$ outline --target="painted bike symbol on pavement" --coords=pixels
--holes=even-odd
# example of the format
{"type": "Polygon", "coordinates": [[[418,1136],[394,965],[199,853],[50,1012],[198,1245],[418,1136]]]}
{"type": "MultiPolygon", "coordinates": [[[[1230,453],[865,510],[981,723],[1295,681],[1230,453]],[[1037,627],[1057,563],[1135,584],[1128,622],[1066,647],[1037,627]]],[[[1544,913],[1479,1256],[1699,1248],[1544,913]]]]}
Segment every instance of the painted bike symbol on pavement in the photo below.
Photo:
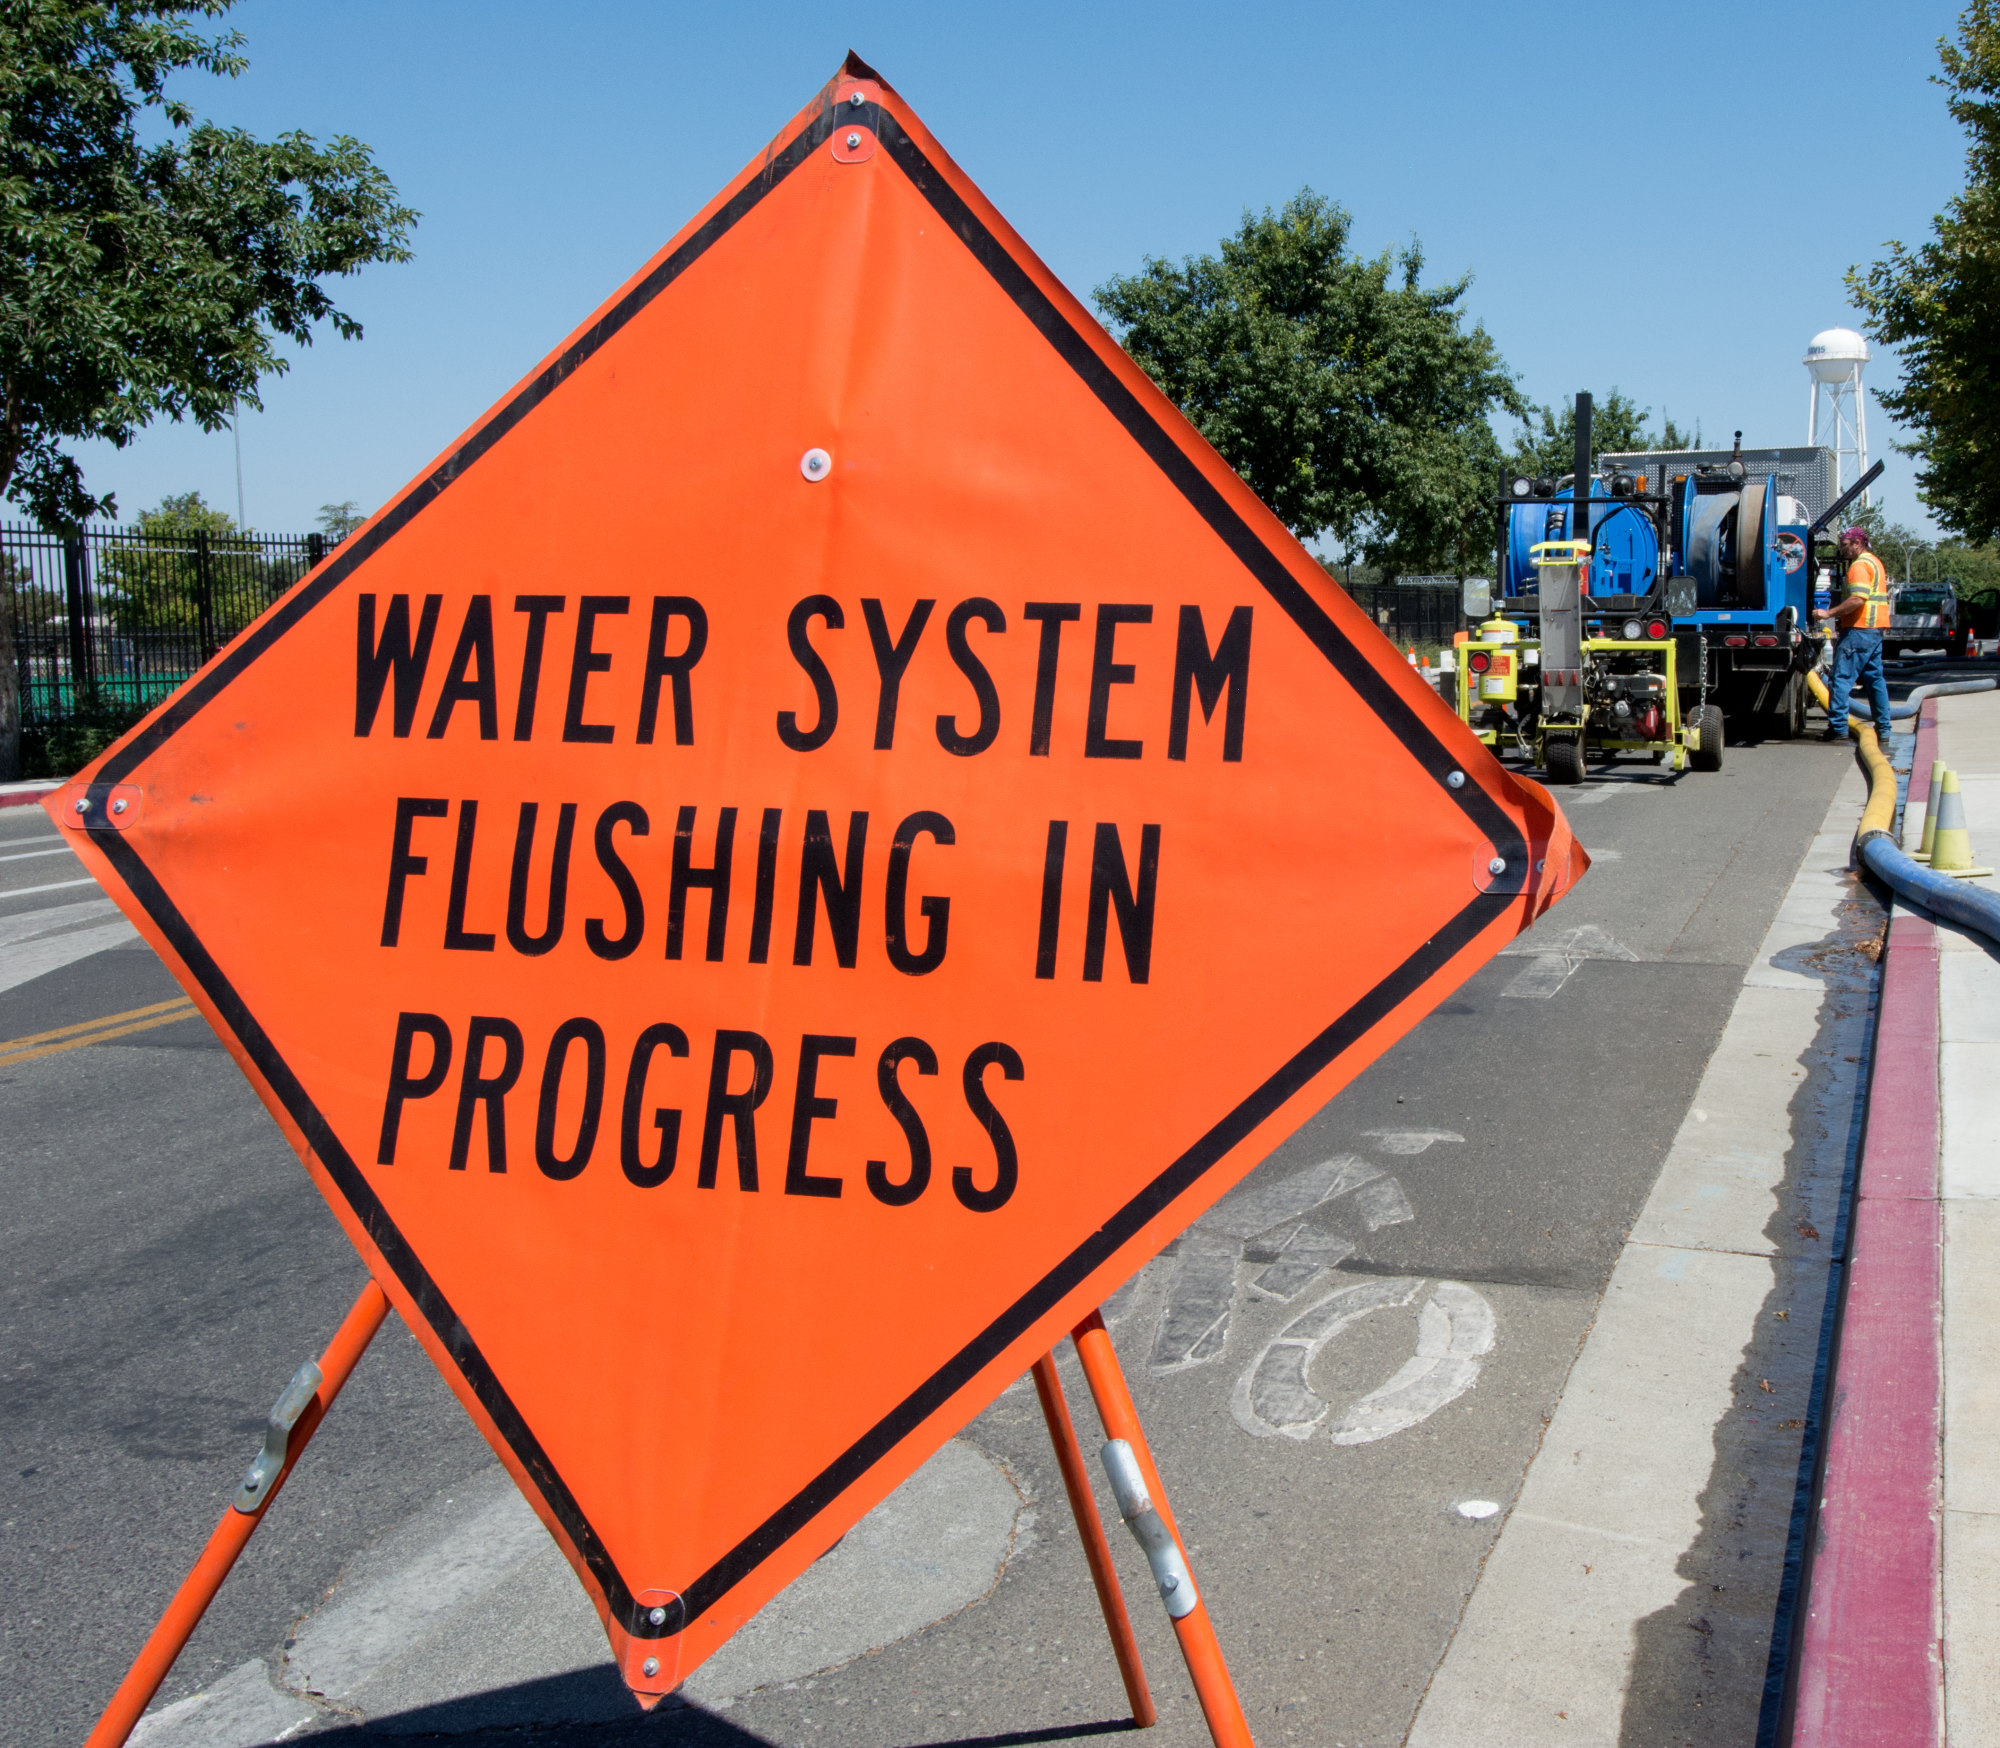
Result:
{"type": "MultiPolygon", "coordinates": [[[[1373,1442],[1417,1424],[1472,1388],[1495,1341],[1495,1315],[1484,1297],[1465,1283],[1398,1277],[1344,1283],[1310,1301],[1258,1350],[1233,1387],[1230,1407],[1238,1424],[1252,1436],[1308,1439],[1327,1423],[1332,1442],[1345,1446],[1373,1442]],[[1416,1352],[1386,1382],[1339,1410],[1312,1390],[1308,1375],[1323,1349],[1345,1330],[1375,1311],[1408,1307],[1421,1299],[1416,1352]]],[[[1356,1249],[1354,1242],[1327,1227],[1322,1211],[1357,1216],[1370,1232],[1415,1218],[1400,1182],[1380,1165],[1354,1154],[1339,1154],[1279,1182],[1249,1182],[1221,1200],[1182,1240],[1155,1336],[1149,1368],[1158,1376],[1202,1366],[1223,1356],[1237,1305],[1239,1265],[1256,1265],[1246,1291],[1257,1299],[1288,1303],[1300,1298],[1356,1249]]],[[[1463,1144],[1463,1136],[1447,1130],[1401,1129],[1367,1132],[1377,1152],[1411,1157],[1438,1143],[1463,1144]]]]}

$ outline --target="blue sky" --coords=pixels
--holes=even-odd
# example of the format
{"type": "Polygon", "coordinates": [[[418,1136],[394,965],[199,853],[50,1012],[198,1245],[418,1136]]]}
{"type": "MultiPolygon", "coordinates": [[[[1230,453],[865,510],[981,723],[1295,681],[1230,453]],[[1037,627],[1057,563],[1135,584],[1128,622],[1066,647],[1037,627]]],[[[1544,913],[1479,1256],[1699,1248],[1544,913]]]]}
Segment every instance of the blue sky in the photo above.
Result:
{"type": "MultiPolygon", "coordinates": [[[[498,0],[248,0],[230,16],[246,36],[251,69],[234,83],[187,76],[178,91],[204,115],[267,135],[293,128],[361,137],[422,215],[414,261],[340,282],[340,301],[367,326],[360,344],[325,335],[242,421],[244,499],[252,526],[299,531],[331,500],[376,509],[648,256],[749,159],[854,49],[883,72],[1065,282],[1081,294],[1146,257],[1210,250],[1247,207],[1276,205],[1305,184],[1348,205],[1364,250],[1422,241],[1430,279],[1475,274],[1468,302],[1533,400],[1614,387],[1723,443],[1739,425],[1752,446],[1805,440],[1804,343],[1819,328],[1854,321],[1842,275],[1895,237],[1914,243],[1962,180],[1963,144],[1929,78],[1956,6],[1755,5],[1702,14],[1640,6],[1043,4],[687,6],[582,0],[560,7],[498,0]]],[[[189,488],[235,511],[231,438],[159,425],[126,451],[85,450],[90,483],[116,489],[122,517],[189,488]]],[[[1889,464],[1880,500],[1897,520],[1925,522],[1886,415],[1870,401],[1871,448],[1889,464]]],[[[1893,381],[1894,360],[1878,357],[1869,380],[1893,381]]]]}

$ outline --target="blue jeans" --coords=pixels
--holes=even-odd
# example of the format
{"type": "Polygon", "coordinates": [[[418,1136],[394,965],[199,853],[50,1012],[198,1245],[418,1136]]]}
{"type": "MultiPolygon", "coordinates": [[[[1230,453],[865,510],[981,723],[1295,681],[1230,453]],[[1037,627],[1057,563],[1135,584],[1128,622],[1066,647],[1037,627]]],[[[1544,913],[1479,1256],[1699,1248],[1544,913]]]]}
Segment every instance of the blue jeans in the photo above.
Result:
{"type": "Polygon", "coordinates": [[[1843,632],[1836,644],[1828,716],[1830,730],[1846,734],[1849,696],[1858,689],[1866,694],[1879,733],[1886,734],[1891,728],[1891,705],[1882,661],[1880,632],[1874,630],[1855,628],[1843,632]]]}

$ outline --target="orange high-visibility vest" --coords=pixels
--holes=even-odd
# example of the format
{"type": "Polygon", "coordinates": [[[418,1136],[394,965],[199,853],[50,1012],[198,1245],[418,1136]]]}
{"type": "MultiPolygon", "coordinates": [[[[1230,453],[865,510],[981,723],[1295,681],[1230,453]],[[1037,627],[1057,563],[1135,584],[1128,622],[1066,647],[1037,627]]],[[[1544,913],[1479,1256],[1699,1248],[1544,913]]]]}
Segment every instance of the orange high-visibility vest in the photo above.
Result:
{"type": "Polygon", "coordinates": [[[1849,565],[1846,575],[1846,590],[1849,598],[1860,598],[1864,603],[1862,613],[1852,623],[1856,628],[1882,631],[1890,627],[1891,607],[1888,582],[1882,563],[1872,552],[1864,551],[1849,565]]]}

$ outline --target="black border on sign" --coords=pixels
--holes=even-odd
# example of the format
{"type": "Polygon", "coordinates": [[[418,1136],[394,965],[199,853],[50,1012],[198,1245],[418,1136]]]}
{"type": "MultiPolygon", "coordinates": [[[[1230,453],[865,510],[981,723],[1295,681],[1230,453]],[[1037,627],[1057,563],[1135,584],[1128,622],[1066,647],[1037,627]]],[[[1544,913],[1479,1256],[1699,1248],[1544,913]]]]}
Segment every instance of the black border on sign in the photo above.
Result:
{"type": "MultiPolygon", "coordinates": [[[[853,1485],[1286,1102],[1421,987],[1520,896],[1520,889],[1480,893],[1415,954],[1300,1049],[1266,1081],[752,1533],[681,1590],[682,1607],[654,1626],[522,1414],[318,1107],[126,836],[106,831],[94,840],[181,958],[301,1132],[595,1576],[614,1615],[630,1637],[669,1637],[707,1610],[853,1485]]],[[[897,123],[875,103],[840,118],[873,128],[886,153],[1012,301],[1339,674],[1385,722],[1440,790],[1463,810],[1513,868],[1526,870],[1527,845],[1508,815],[1475,783],[1453,789],[1445,782],[1459,763],[1408,702],[1353,644],[897,123]]],[[[91,789],[108,789],[126,778],[438,496],[727,233],[827,139],[834,121],[827,108],[664,260],[366,532],[348,539],[319,571],[111,755],[91,789]]],[[[879,77],[852,57],[845,72],[855,78],[879,77]]]]}

